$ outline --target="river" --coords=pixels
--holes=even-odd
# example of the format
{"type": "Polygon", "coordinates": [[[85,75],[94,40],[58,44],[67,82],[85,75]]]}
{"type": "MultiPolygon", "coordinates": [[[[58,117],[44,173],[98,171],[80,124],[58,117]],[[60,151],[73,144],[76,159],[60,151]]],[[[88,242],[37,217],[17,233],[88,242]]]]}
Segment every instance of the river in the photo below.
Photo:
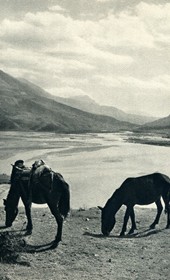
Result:
{"type": "Polygon", "coordinates": [[[127,141],[130,133],[113,133],[91,134],[67,134],[41,133],[1,132],[0,143],[0,173],[10,174],[11,170],[11,163],[22,158],[27,166],[31,166],[34,161],[38,159],[42,159],[54,170],[61,173],[70,186],[71,192],[71,208],[87,208],[99,205],[103,206],[115,189],[119,187],[124,180],[128,177],[134,177],[158,171],[165,174],[170,175],[169,157],[170,157],[170,147],[159,146],[131,143],[127,141]]]}

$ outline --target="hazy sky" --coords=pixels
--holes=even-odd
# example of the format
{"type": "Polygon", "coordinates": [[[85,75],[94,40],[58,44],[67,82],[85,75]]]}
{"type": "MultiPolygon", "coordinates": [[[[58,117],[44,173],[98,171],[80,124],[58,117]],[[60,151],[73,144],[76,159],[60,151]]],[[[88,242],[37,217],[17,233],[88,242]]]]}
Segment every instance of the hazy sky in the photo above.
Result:
{"type": "Polygon", "coordinates": [[[23,77],[55,95],[64,97],[76,95],[88,95],[99,103],[114,106],[128,112],[143,112],[149,115],[166,116],[170,114],[170,0],[147,0],[143,1],[135,0],[8,0],[0,0],[0,69],[16,77],[23,77]]]}

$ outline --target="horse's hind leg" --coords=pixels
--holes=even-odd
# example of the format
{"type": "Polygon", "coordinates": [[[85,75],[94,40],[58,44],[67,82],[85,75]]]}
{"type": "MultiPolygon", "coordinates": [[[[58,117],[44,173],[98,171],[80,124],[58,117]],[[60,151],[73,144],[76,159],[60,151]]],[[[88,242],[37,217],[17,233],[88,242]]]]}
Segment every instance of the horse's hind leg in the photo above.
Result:
{"type": "Polygon", "coordinates": [[[60,213],[60,212],[56,204],[52,204],[48,203],[49,209],[50,207],[51,212],[54,216],[56,220],[58,226],[57,230],[57,234],[56,236],[53,245],[54,243],[54,247],[58,245],[58,243],[62,240],[62,236],[63,220],[64,220],[60,213]]]}
{"type": "Polygon", "coordinates": [[[162,204],[160,199],[158,199],[155,203],[157,207],[157,214],[155,219],[154,222],[150,225],[150,229],[154,229],[157,223],[158,225],[159,221],[163,208],[162,204]]]}
{"type": "Polygon", "coordinates": [[[170,193],[169,191],[167,195],[167,193],[162,195],[163,201],[164,199],[165,207],[165,212],[167,215],[167,223],[166,227],[167,229],[170,228],[170,199],[169,195],[170,197],[170,193]]]}
{"type": "Polygon", "coordinates": [[[167,203],[165,206],[165,212],[167,215],[167,222],[166,229],[170,228],[170,203],[167,203]]]}
{"type": "Polygon", "coordinates": [[[170,228],[170,204],[168,204],[167,209],[167,226],[166,227],[167,229],[170,228]]]}

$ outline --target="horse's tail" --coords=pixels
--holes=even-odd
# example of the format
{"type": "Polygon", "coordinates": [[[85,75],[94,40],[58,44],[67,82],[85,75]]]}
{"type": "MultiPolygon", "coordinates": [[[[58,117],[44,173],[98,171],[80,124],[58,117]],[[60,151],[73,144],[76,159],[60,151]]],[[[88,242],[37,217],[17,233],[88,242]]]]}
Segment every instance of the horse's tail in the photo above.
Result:
{"type": "Polygon", "coordinates": [[[64,181],[62,188],[62,192],[61,197],[59,203],[59,209],[62,216],[63,214],[64,218],[66,218],[70,210],[70,194],[69,185],[65,182],[64,181]]]}
{"type": "Polygon", "coordinates": [[[163,174],[160,174],[160,176],[167,185],[170,190],[170,179],[167,175],[163,174]]]}

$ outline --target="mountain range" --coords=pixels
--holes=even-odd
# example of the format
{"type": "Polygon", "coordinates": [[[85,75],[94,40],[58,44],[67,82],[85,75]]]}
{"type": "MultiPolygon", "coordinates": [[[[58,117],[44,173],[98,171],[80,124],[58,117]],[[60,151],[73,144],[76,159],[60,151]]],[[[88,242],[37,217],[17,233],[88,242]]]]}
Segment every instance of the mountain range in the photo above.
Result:
{"type": "Polygon", "coordinates": [[[170,116],[156,120],[152,117],[128,114],[123,111],[111,106],[101,106],[88,96],[77,96],[70,98],[57,97],[50,94],[38,86],[24,79],[16,78],[0,70],[0,102],[1,106],[0,117],[0,130],[39,131],[43,131],[71,133],[92,132],[115,132],[125,130],[136,130],[141,131],[158,128],[159,129],[170,128],[170,116]]]}
{"type": "Polygon", "coordinates": [[[100,132],[104,131],[111,132],[130,129],[134,128],[134,124],[123,122],[111,117],[93,114],[88,112],[85,112],[76,108],[62,104],[52,98],[54,97],[39,87],[23,79],[17,79],[0,70],[0,102],[1,106],[0,117],[0,130],[39,131],[49,131],[70,133],[72,132],[76,133],[85,132],[100,132]]]}
{"type": "Polygon", "coordinates": [[[100,105],[97,103],[92,99],[86,95],[82,96],[76,96],[69,98],[55,97],[55,100],[69,106],[88,112],[96,114],[101,115],[109,116],[121,121],[125,121],[139,125],[142,125],[146,123],[151,122],[157,119],[156,117],[144,116],[146,115],[129,114],[115,107],[111,106],[106,106],[100,105]]]}

